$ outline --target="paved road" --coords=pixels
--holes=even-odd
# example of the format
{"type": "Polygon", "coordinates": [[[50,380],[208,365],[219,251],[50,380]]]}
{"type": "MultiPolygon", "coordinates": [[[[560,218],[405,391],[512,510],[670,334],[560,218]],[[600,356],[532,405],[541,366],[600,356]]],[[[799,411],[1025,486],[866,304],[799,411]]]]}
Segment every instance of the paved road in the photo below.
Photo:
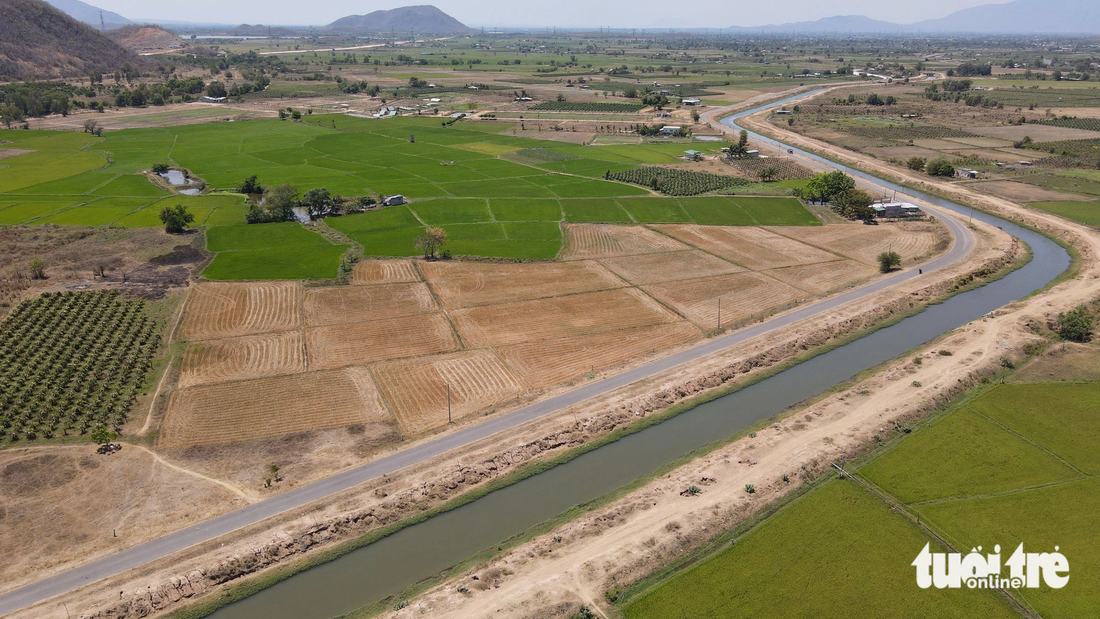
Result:
{"type": "MultiPolygon", "coordinates": [[[[100,580],[110,577],[293,509],[299,508],[368,481],[492,436],[638,381],[648,378],[811,317],[827,313],[848,303],[867,297],[896,284],[921,276],[914,268],[803,307],[739,331],[701,343],[693,347],[509,413],[503,414],[383,458],[300,487],[229,513],[130,548],[15,590],[0,596],[0,615],[7,614],[100,580]]],[[[967,228],[945,212],[939,219],[950,228],[956,242],[948,252],[922,267],[926,275],[949,266],[965,258],[974,246],[974,238],[967,228]]]]}

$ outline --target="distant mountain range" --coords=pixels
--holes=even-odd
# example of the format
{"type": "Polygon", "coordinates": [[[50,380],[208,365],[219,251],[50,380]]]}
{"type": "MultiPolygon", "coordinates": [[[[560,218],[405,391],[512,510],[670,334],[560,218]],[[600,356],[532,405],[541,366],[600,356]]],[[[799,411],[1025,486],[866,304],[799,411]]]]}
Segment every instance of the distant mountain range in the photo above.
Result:
{"type": "Polygon", "coordinates": [[[109,30],[134,23],[128,19],[116,13],[98,8],[78,0],[45,0],[46,2],[77,20],[97,28],[101,28],[101,13],[103,22],[109,30]]]}
{"type": "Polygon", "coordinates": [[[804,34],[871,34],[875,33],[922,34],[972,33],[977,34],[1100,34],[1100,0],[1015,0],[1005,4],[992,4],[961,10],[943,18],[928,20],[912,24],[899,24],[876,20],[861,16],[836,16],[815,21],[790,23],[749,28],[734,26],[727,29],[729,33],[762,34],[781,33],[804,34]]]}
{"type": "Polygon", "coordinates": [[[432,5],[421,5],[397,8],[397,9],[375,11],[365,15],[354,15],[339,19],[323,28],[330,32],[356,34],[379,33],[393,33],[406,34],[411,32],[429,34],[454,34],[471,32],[472,30],[454,18],[432,5]]]}

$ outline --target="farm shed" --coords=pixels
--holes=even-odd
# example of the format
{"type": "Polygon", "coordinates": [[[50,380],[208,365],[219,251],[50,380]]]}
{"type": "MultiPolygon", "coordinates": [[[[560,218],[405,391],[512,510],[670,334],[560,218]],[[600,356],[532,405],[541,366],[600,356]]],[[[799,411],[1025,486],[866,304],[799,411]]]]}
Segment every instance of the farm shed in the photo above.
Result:
{"type": "Polygon", "coordinates": [[[660,135],[665,136],[678,136],[682,134],[681,127],[673,125],[668,125],[662,127],[659,132],[660,135]]]}
{"type": "Polygon", "coordinates": [[[399,194],[384,198],[383,203],[384,206],[390,206],[401,205],[406,204],[407,200],[404,196],[399,194]]]}
{"type": "Polygon", "coordinates": [[[878,217],[893,218],[919,216],[921,212],[919,207],[913,204],[900,202],[890,202],[888,203],[876,204],[872,206],[878,217]]]}
{"type": "Polygon", "coordinates": [[[698,106],[702,104],[701,100],[697,98],[685,98],[681,100],[681,104],[688,106],[698,106]]]}

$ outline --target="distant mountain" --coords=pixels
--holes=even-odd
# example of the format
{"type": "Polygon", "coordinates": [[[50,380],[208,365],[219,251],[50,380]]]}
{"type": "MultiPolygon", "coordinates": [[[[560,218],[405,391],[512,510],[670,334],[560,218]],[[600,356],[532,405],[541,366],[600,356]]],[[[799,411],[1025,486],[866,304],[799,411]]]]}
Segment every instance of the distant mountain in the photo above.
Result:
{"type": "Polygon", "coordinates": [[[298,33],[294,30],[289,28],[283,27],[265,26],[260,24],[254,25],[246,24],[242,24],[227,31],[227,34],[238,36],[269,36],[280,37],[293,36],[298,33]]]}
{"type": "Polygon", "coordinates": [[[814,21],[746,28],[733,26],[727,31],[741,33],[847,34],[864,33],[940,34],[953,33],[999,34],[1100,34],[1100,3],[1096,0],[1015,0],[1005,4],[992,4],[962,10],[943,18],[924,21],[912,24],[898,24],[876,20],[861,16],[837,16],[814,21]]]}
{"type": "Polygon", "coordinates": [[[325,30],[343,33],[387,33],[391,32],[403,34],[411,32],[419,34],[448,34],[465,33],[473,30],[432,5],[419,5],[387,10],[375,11],[366,15],[355,15],[342,18],[326,26],[325,30]]]}
{"type": "Polygon", "coordinates": [[[995,34],[1043,33],[1052,34],[1091,34],[1100,33],[1100,3],[1095,0],[1016,0],[1007,4],[987,5],[961,10],[944,18],[924,21],[911,26],[917,31],[927,33],[964,32],[995,34]]]}
{"type": "Polygon", "coordinates": [[[79,21],[97,28],[101,26],[100,14],[102,13],[103,21],[109,30],[133,23],[129,19],[110,11],[104,10],[77,0],[45,0],[51,5],[79,21]]]}
{"type": "Polygon", "coordinates": [[[908,26],[901,25],[860,16],[836,16],[813,21],[792,23],[751,28],[732,27],[727,30],[734,31],[764,33],[836,34],[897,32],[908,30],[908,26]]]}
{"type": "Polygon", "coordinates": [[[87,77],[91,71],[113,72],[127,62],[137,65],[140,59],[87,24],[81,23],[59,10],[40,0],[0,0],[0,81],[7,81],[69,77],[87,77]]]}

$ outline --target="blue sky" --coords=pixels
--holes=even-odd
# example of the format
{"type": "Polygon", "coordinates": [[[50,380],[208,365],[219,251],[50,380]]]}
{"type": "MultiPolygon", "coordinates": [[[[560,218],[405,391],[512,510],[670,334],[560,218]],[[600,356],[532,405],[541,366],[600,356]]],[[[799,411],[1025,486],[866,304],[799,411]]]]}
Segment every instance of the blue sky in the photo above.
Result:
{"type": "MultiPolygon", "coordinates": [[[[468,25],[475,26],[575,27],[582,26],[606,26],[630,28],[751,26],[812,20],[837,15],[861,15],[893,22],[908,23],[945,16],[957,10],[984,4],[1002,3],[1006,0],[921,0],[917,3],[892,0],[784,0],[772,2],[748,2],[744,0],[709,2],[678,2],[667,0],[559,0],[551,3],[523,0],[434,0],[436,6],[468,25]]],[[[309,3],[287,0],[196,0],[151,3],[146,0],[85,0],[102,8],[114,11],[134,20],[149,19],[201,22],[322,25],[349,14],[363,14],[375,10],[393,8],[416,2],[344,0],[319,0],[309,3]]]]}

